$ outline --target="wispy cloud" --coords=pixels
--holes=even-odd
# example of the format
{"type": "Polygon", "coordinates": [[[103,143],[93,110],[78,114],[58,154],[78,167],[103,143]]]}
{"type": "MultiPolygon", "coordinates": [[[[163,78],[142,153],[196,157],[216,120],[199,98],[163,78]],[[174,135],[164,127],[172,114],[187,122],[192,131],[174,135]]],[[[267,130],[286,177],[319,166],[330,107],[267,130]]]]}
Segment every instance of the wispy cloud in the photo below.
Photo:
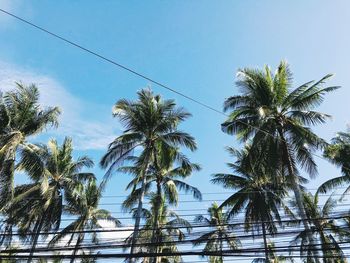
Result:
{"type": "Polygon", "coordinates": [[[56,79],[40,74],[38,74],[31,70],[23,68],[7,63],[0,61],[0,89],[5,90],[14,89],[14,82],[22,82],[26,84],[34,83],[39,87],[41,96],[41,103],[45,106],[60,106],[62,113],[60,120],[60,125],[58,129],[54,130],[49,130],[47,134],[59,137],[64,136],[68,136],[72,137],[76,149],[83,150],[95,150],[106,149],[107,145],[114,139],[118,131],[117,122],[110,117],[110,115],[101,117],[101,119],[88,119],[82,116],[89,116],[89,112],[94,111],[94,107],[98,108],[100,105],[87,105],[87,103],[73,95],[62,85],[56,79]]]}

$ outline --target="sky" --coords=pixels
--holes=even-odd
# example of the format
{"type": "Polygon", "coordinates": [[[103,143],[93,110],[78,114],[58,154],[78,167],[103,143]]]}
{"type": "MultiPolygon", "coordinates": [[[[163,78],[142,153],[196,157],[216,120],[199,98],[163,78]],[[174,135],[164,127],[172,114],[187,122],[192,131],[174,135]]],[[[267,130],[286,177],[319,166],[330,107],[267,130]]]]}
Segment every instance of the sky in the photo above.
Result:
{"type": "MultiPolygon", "coordinates": [[[[335,74],[328,84],[343,86],[339,90],[327,96],[319,110],[332,115],[332,120],[314,130],[322,137],[329,140],[340,131],[345,131],[350,120],[349,112],[350,56],[350,38],[348,26],[350,22],[350,2],[345,0],[251,1],[193,1],[78,1],[0,0],[0,7],[97,52],[215,108],[221,110],[225,98],[239,93],[235,84],[237,69],[245,67],[262,67],[267,64],[274,69],[282,59],[288,61],[294,76],[294,87],[310,80],[316,80],[329,73],[335,74]]],[[[227,172],[226,162],[232,161],[224,148],[228,146],[240,147],[235,138],[220,131],[220,124],[225,120],[224,116],[209,110],[116,67],[9,17],[0,12],[0,88],[4,91],[14,87],[15,80],[28,84],[35,83],[40,87],[42,105],[61,106],[62,112],[60,127],[30,140],[46,142],[50,137],[62,140],[64,136],[72,136],[76,151],[75,156],[90,155],[96,163],[94,171],[100,179],[105,172],[98,167],[98,163],[108,144],[121,133],[123,128],[111,114],[112,105],[120,98],[135,99],[137,91],[148,86],[165,98],[175,99],[177,104],[186,108],[193,116],[180,127],[195,137],[198,144],[198,151],[189,155],[192,161],[200,163],[203,169],[191,177],[189,182],[200,189],[204,194],[204,200],[222,200],[226,195],[221,188],[210,183],[211,174],[221,172],[227,172]]],[[[324,161],[317,159],[319,167],[319,176],[308,184],[308,189],[315,189],[324,181],[339,174],[339,170],[324,161]]],[[[119,174],[112,177],[104,196],[123,196],[127,194],[125,187],[131,177],[119,174]]],[[[199,203],[183,203],[178,209],[208,208],[211,201],[199,203]]],[[[129,214],[121,214],[117,204],[103,207],[114,211],[117,216],[127,217],[129,214]]],[[[115,197],[102,200],[119,204],[123,199],[115,197]]],[[[193,200],[187,196],[181,196],[182,200],[193,200]]]]}

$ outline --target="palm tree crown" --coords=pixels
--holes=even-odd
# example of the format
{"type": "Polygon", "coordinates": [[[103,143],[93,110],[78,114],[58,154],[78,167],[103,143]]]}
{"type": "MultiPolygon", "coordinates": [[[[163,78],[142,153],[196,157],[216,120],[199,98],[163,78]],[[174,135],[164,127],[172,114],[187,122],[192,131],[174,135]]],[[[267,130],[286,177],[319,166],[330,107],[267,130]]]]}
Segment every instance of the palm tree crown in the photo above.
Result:
{"type": "Polygon", "coordinates": [[[258,161],[260,160],[255,159],[255,165],[252,164],[253,160],[250,161],[250,167],[246,158],[251,157],[251,148],[247,146],[244,150],[238,151],[232,148],[228,148],[229,152],[236,158],[236,163],[229,163],[228,166],[233,170],[235,174],[215,174],[213,179],[211,181],[215,184],[221,184],[225,188],[237,190],[221,204],[221,207],[227,207],[228,209],[227,213],[229,218],[233,217],[243,210],[245,210],[245,229],[248,230],[260,229],[260,225],[253,222],[262,222],[267,221],[266,226],[270,233],[276,233],[276,226],[273,222],[281,220],[280,208],[287,208],[284,203],[283,198],[287,196],[287,191],[285,186],[280,183],[278,187],[271,178],[271,169],[269,169],[258,161]]]}
{"type": "MultiPolygon", "coordinates": [[[[308,244],[307,239],[308,235],[305,230],[301,231],[292,242],[292,245],[300,244],[300,253],[307,256],[307,262],[313,263],[314,262],[319,262],[317,258],[319,254],[314,251],[320,250],[323,258],[323,262],[328,263],[342,263],[347,262],[344,254],[338,242],[340,236],[343,232],[343,227],[339,226],[336,219],[332,219],[332,213],[337,203],[332,197],[328,198],[322,207],[320,207],[318,194],[313,195],[309,193],[304,193],[303,197],[305,206],[306,214],[311,226],[311,232],[317,242],[317,246],[308,244]]],[[[294,201],[292,205],[296,205],[294,201]]]]}
{"type": "Polygon", "coordinates": [[[31,236],[32,244],[31,254],[28,260],[29,263],[40,235],[44,238],[47,236],[39,234],[42,231],[58,230],[60,225],[63,208],[64,196],[79,189],[84,181],[94,179],[93,173],[80,172],[84,168],[89,168],[93,166],[92,160],[86,156],[80,157],[76,160],[73,159],[73,151],[72,140],[66,137],[61,147],[56,140],[50,140],[48,145],[38,144],[22,149],[19,169],[24,170],[33,182],[33,183],[16,187],[15,192],[15,196],[6,209],[11,212],[14,221],[21,231],[25,232],[34,232],[31,236]]]}
{"type": "MultiPolygon", "coordinates": [[[[318,188],[321,193],[325,193],[330,190],[334,189],[339,186],[350,183],[350,134],[342,132],[343,133],[339,133],[336,137],[332,139],[332,143],[326,147],[324,152],[324,156],[334,164],[341,168],[342,175],[333,178],[325,182],[318,188]]],[[[348,186],[344,193],[343,198],[350,190],[350,186],[348,186]]]]}
{"type": "MultiPolygon", "coordinates": [[[[244,226],[246,231],[258,232],[262,231],[265,250],[266,260],[268,260],[268,251],[267,232],[274,235],[277,231],[277,224],[281,224],[281,218],[280,211],[282,207],[285,211],[289,211],[283,200],[287,195],[287,191],[286,182],[280,181],[278,185],[272,178],[275,174],[273,170],[266,166],[262,157],[258,158],[256,149],[252,150],[250,146],[246,146],[242,151],[238,151],[232,148],[228,148],[229,152],[237,159],[235,163],[228,164],[235,174],[215,174],[212,182],[216,184],[221,184],[225,188],[237,190],[220,205],[228,208],[227,214],[229,219],[237,215],[244,210],[244,226]]],[[[261,151],[257,153],[262,154],[261,151]]]]}
{"type": "Polygon", "coordinates": [[[161,96],[153,94],[152,90],[144,89],[138,92],[138,101],[119,100],[114,106],[113,111],[113,115],[119,119],[125,128],[124,132],[111,143],[107,152],[103,157],[100,163],[103,168],[110,167],[106,174],[106,180],[110,176],[113,169],[117,167],[129,156],[131,156],[136,147],[141,147],[143,150],[140,156],[143,161],[151,159],[157,143],[162,143],[163,147],[167,147],[171,148],[180,145],[184,146],[192,150],[196,150],[196,145],[193,137],[188,134],[178,130],[178,125],[191,115],[182,108],[178,108],[173,100],[162,100],[161,96]]]}
{"type": "MultiPolygon", "coordinates": [[[[72,216],[76,216],[77,218],[60,232],[50,241],[50,245],[54,245],[56,244],[67,236],[71,236],[67,244],[68,246],[75,240],[75,247],[71,261],[74,262],[74,257],[79,249],[79,245],[83,243],[85,236],[85,230],[92,230],[104,227],[101,224],[102,221],[108,221],[114,223],[115,227],[121,225],[120,221],[113,217],[110,212],[104,209],[99,209],[98,207],[102,194],[102,189],[96,185],[96,179],[91,179],[75,192],[69,192],[66,199],[68,204],[64,206],[64,212],[72,216]]],[[[92,232],[92,242],[97,244],[98,240],[97,232],[92,232]]]]}
{"type": "MultiPolygon", "coordinates": [[[[137,238],[137,251],[147,253],[153,252],[158,253],[175,253],[179,252],[177,247],[176,242],[185,240],[186,232],[190,233],[192,226],[188,221],[180,217],[174,212],[169,209],[164,196],[162,196],[160,206],[158,206],[158,198],[156,194],[150,192],[150,209],[143,209],[141,216],[145,219],[145,224],[140,230],[139,236],[137,238]],[[159,227],[157,230],[157,239],[156,244],[152,241],[153,231],[153,224],[156,214],[159,214],[157,220],[159,223],[159,227]],[[156,245],[156,251],[152,248],[156,245]],[[156,206],[159,212],[156,213],[156,206]]],[[[181,256],[174,255],[176,256],[157,256],[156,262],[169,263],[178,263],[183,262],[181,256]]],[[[150,258],[145,258],[142,262],[149,262],[150,258]]],[[[137,216],[137,210],[134,210],[134,217],[137,216]]],[[[130,237],[128,240],[130,244],[130,237]]]]}
{"type": "MultiPolygon", "coordinates": [[[[204,243],[205,243],[204,251],[209,252],[224,253],[224,245],[233,250],[237,249],[240,245],[240,243],[233,233],[233,227],[229,224],[230,220],[226,214],[222,212],[222,208],[219,207],[217,203],[213,203],[211,207],[208,210],[209,218],[200,215],[195,218],[195,222],[200,223],[204,223],[211,228],[209,232],[204,234],[197,239],[193,243],[195,247],[204,243]]],[[[219,256],[209,256],[209,263],[223,263],[223,255],[219,256]]]]}
{"type": "MultiPolygon", "coordinates": [[[[202,196],[199,190],[183,181],[192,174],[192,172],[200,170],[200,165],[190,162],[188,158],[176,148],[162,147],[162,143],[156,145],[157,149],[154,153],[153,160],[146,175],[145,193],[149,192],[154,184],[156,188],[155,196],[156,200],[153,209],[155,214],[154,217],[152,243],[157,243],[158,238],[156,234],[160,225],[158,214],[159,214],[163,196],[164,196],[169,204],[174,205],[178,205],[178,191],[181,190],[192,193],[195,199],[201,200],[202,196]]],[[[123,207],[126,209],[132,209],[136,203],[141,193],[140,183],[138,179],[141,167],[138,167],[139,160],[136,156],[131,158],[136,165],[120,167],[117,171],[134,175],[134,179],[128,184],[127,189],[132,187],[133,190],[123,203],[123,207]]],[[[155,258],[150,262],[156,262],[155,258]]],[[[154,250],[157,250],[156,246],[154,246],[154,250]]]]}
{"type": "Polygon", "coordinates": [[[58,116],[60,113],[59,107],[49,107],[45,109],[42,108],[39,103],[39,90],[34,84],[26,86],[20,83],[16,83],[16,89],[6,92],[4,96],[0,96],[0,200],[3,204],[9,201],[13,195],[13,187],[14,173],[16,158],[16,153],[18,148],[24,148],[29,144],[26,140],[28,137],[39,133],[48,126],[57,126],[58,122],[58,116]]]}

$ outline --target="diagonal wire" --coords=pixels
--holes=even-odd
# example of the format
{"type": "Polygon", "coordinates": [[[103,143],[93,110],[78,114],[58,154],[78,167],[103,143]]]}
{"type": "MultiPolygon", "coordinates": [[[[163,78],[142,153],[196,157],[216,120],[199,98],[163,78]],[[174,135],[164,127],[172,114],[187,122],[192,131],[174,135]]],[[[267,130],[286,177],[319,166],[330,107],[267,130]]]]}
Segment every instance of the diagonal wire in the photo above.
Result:
{"type": "MultiPolygon", "coordinates": [[[[189,96],[173,88],[172,88],[165,84],[145,75],[145,74],[137,72],[136,70],[131,68],[105,56],[98,53],[88,48],[81,45],[53,32],[16,15],[4,9],[0,8],[0,12],[1,12],[18,20],[37,29],[54,37],[64,42],[82,50],[90,54],[116,66],[150,82],[156,85],[174,93],[187,99],[188,100],[193,102],[201,106],[217,113],[224,116],[229,117],[229,115],[199,100],[189,96]]],[[[243,122],[237,119],[236,121],[256,130],[260,131],[269,136],[274,138],[276,137],[269,132],[258,127],[256,127],[248,123],[243,122]]],[[[329,161],[322,156],[318,155],[314,153],[310,153],[313,155],[323,160],[329,161]]],[[[278,137],[276,139],[286,142],[286,141],[278,137]]]]}

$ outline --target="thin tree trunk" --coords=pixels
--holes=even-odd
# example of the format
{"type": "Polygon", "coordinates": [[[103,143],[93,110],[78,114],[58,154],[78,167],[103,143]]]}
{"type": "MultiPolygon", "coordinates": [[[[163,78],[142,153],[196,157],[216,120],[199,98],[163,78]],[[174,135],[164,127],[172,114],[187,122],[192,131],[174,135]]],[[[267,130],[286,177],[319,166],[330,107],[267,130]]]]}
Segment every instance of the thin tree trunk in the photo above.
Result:
{"type": "Polygon", "coordinates": [[[71,261],[70,259],[70,263],[74,263],[76,254],[77,254],[78,249],[80,244],[83,240],[83,238],[84,234],[82,233],[80,233],[77,240],[72,256],[71,261]]]}
{"type": "MultiPolygon", "coordinates": [[[[159,213],[162,195],[161,190],[161,186],[159,180],[157,180],[157,197],[155,211],[154,220],[152,228],[152,237],[151,239],[152,247],[151,251],[155,253],[159,252],[158,251],[158,247],[157,244],[159,240],[158,237],[159,218],[159,213]]],[[[152,258],[151,259],[151,263],[157,263],[157,258],[156,256],[152,258]]]]}
{"type": "Polygon", "coordinates": [[[34,238],[30,252],[27,262],[28,263],[32,262],[32,258],[34,254],[37,242],[38,242],[38,238],[39,238],[42,227],[45,220],[46,214],[47,214],[47,210],[45,210],[40,220],[41,221],[37,221],[35,229],[36,229],[34,238]]]}
{"type": "MultiPolygon", "coordinates": [[[[133,255],[134,253],[136,243],[138,236],[140,224],[141,214],[143,206],[143,202],[145,190],[146,180],[146,176],[143,176],[142,181],[140,198],[139,199],[138,205],[137,212],[136,216],[134,229],[132,237],[131,251],[130,252],[131,256],[133,255]]],[[[131,257],[130,262],[132,263],[137,261],[135,259],[131,257]]]]}
{"type": "Polygon", "coordinates": [[[262,222],[263,239],[264,240],[265,256],[266,262],[270,262],[269,260],[268,247],[266,233],[265,222],[262,222]]]}
{"type": "Polygon", "coordinates": [[[134,229],[132,237],[132,240],[130,252],[130,257],[131,255],[129,262],[132,263],[136,262],[136,259],[132,257],[134,253],[136,243],[138,236],[140,226],[141,214],[143,206],[143,201],[145,193],[146,182],[147,182],[146,174],[149,167],[150,161],[150,155],[148,154],[145,164],[144,170],[141,173],[142,178],[141,191],[139,199],[136,217],[134,229]]]}

